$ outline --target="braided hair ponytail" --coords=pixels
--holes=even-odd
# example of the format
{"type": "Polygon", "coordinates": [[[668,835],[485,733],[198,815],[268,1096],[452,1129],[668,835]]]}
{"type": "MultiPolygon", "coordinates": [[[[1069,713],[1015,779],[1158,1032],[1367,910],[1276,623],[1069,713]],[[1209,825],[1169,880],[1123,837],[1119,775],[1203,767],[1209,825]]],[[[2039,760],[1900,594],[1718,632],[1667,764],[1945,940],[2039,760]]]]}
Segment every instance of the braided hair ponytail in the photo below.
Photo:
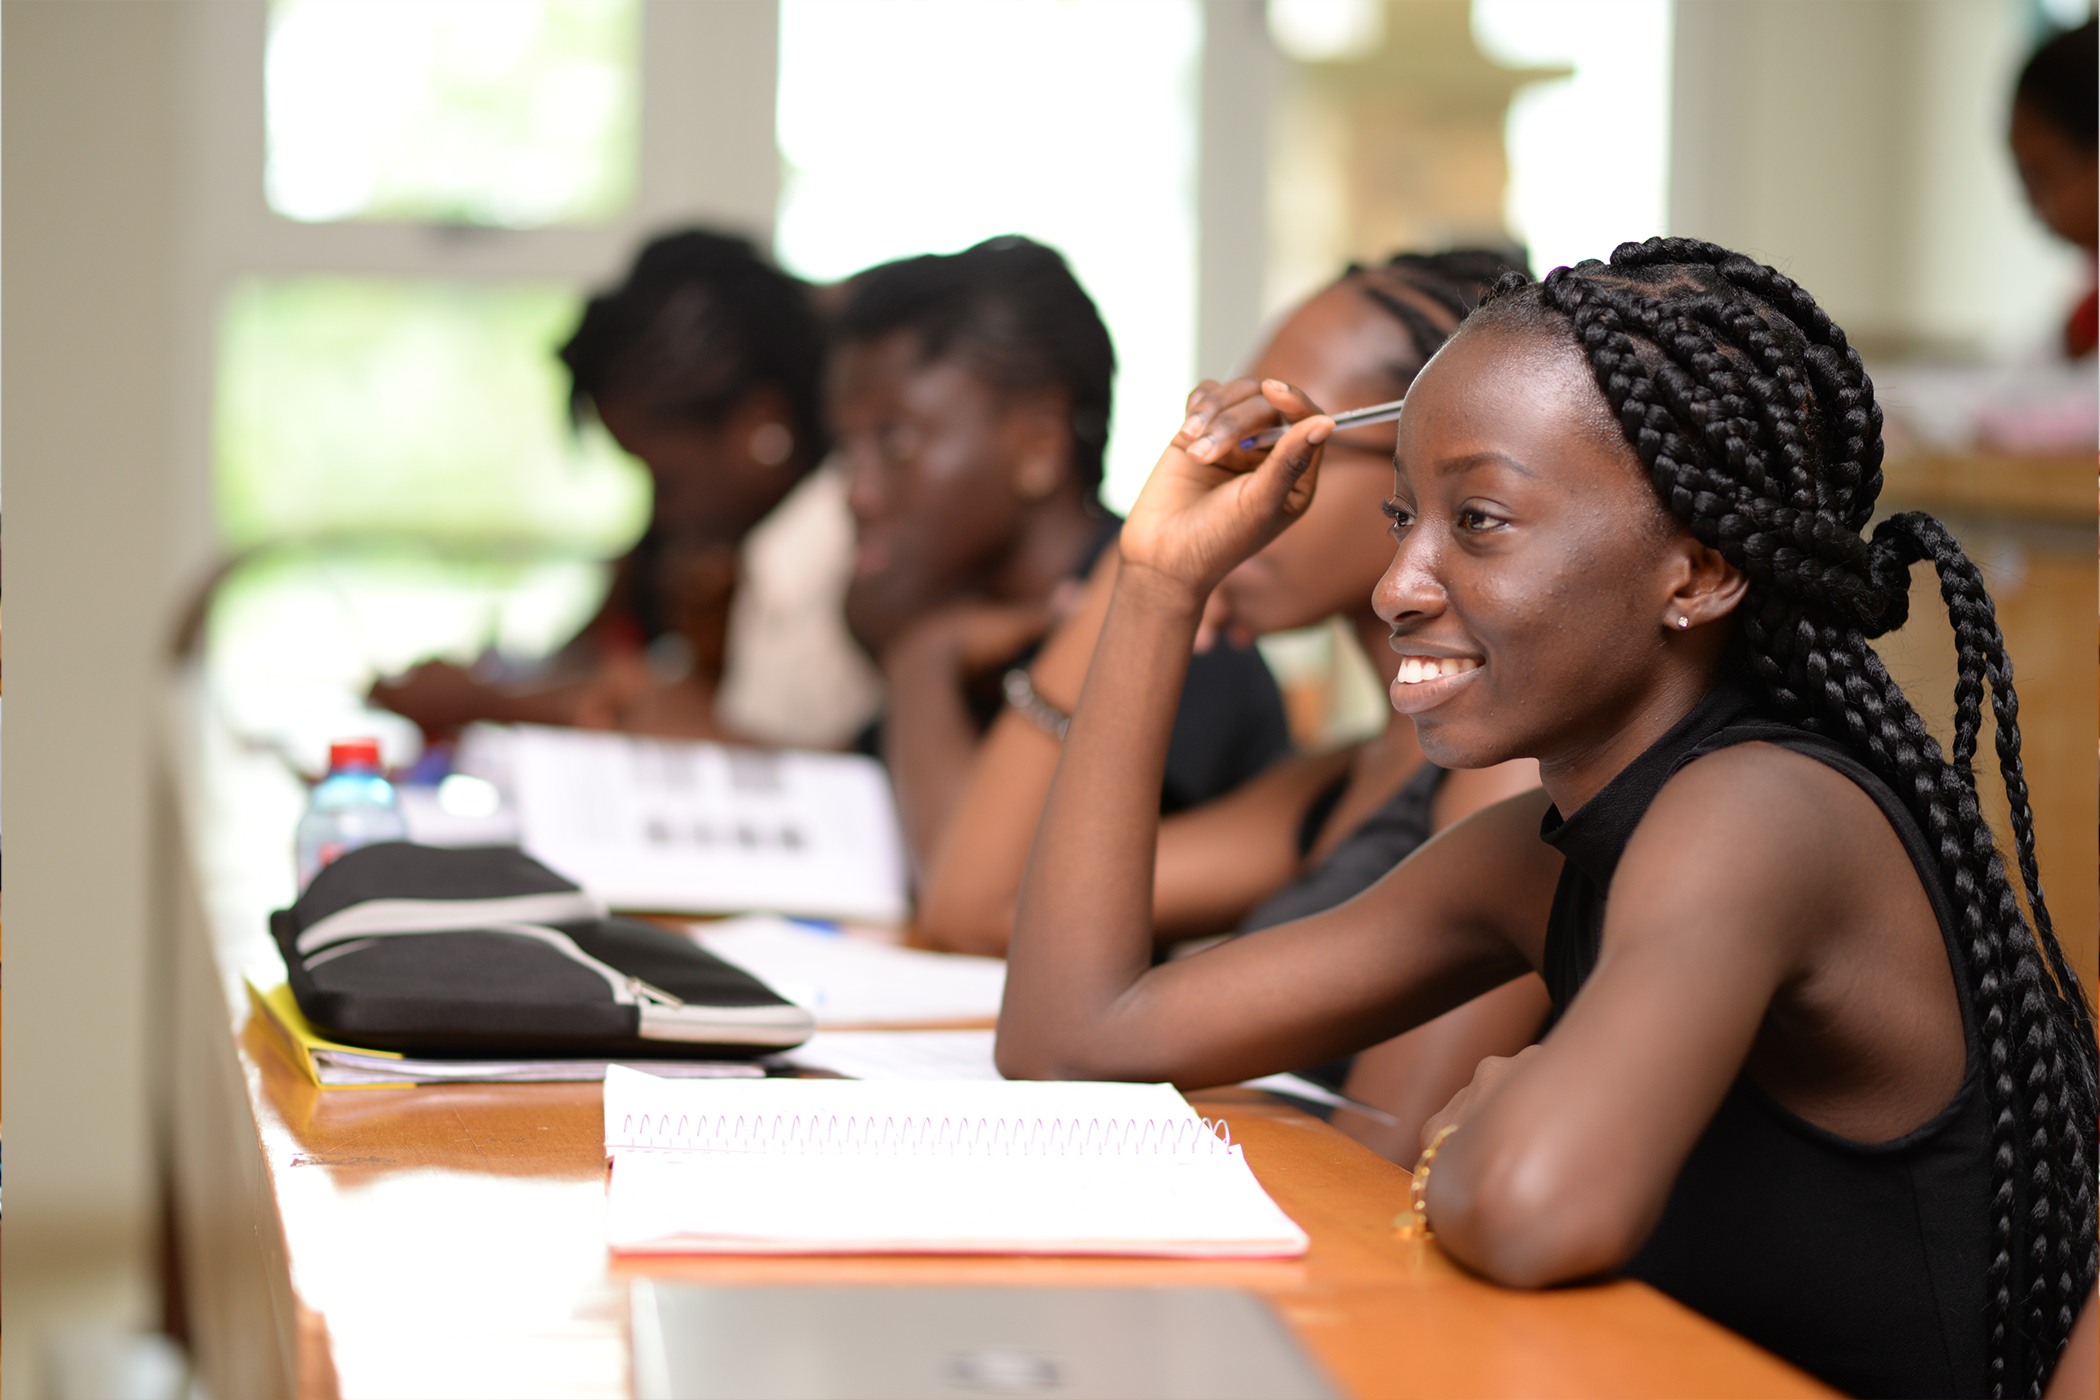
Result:
{"type": "Polygon", "coordinates": [[[1982,577],[1941,522],[1919,511],[1890,516],[1862,539],[1881,486],[1881,414],[1858,354],[1809,294],[1776,270],[1707,242],[1653,238],[1532,282],[1516,273],[1496,283],[1475,319],[1520,322],[1577,340],[1607,401],[1667,508],[1750,581],[1738,615],[1737,661],[1781,717],[1847,744],[1900,794],[1933,845],[1956,909],[1964,975],[1977,1013],[1993,1151],[1986,1292],[1991,1393],[2039,1395],[2100,1267],[2096,1238],[2096,1049],[2093,1012],[2054,935],[2040,882],[2010,663],[1982,577]],[[1911,563],[1931,560],[1955,630],[1959,660],[1953,754],[1947,757],[1868,643],[1907,620],[1911,563]],[[1973,770],[1987,691],[1993,708],[1998,762],[2011,808],[2014,852],[2034,924],[2024,918],[1980,807],[1973,770]]]}

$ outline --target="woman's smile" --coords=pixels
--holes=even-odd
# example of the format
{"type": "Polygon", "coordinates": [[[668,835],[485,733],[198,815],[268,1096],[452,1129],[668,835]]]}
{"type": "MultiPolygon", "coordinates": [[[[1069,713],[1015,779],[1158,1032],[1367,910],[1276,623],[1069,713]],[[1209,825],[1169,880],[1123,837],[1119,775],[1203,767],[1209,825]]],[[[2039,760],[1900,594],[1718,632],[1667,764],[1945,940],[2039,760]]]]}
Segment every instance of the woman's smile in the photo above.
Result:
{"type": "Polygon", "coordinates": [[[1402,650],[1397,638],[1394,645],[1401,657],[1397,674],[1389,686],[1390,701],[1397,711],[1412,716],[1436,707],[1473,681],[1484,663],[1477,657],[1437,656],[1402,650]]]}

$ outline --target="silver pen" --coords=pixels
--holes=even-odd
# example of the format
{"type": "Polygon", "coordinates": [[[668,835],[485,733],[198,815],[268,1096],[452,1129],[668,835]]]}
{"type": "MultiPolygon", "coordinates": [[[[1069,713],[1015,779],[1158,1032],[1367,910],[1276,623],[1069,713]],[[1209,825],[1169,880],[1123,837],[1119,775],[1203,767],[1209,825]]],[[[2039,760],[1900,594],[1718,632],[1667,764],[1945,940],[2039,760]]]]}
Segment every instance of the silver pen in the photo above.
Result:
{"type": "MultiPolygon", "coordinates": [[[[1336,413],[1330,415],[1337,431],[1395,421],[1400,417],[1404,406],[1404,399],[1336,413]]],[[[1264,430],[1239,442],[1237,448],[1245,450],[1271,446],[1281,440],[1288,430],[1289,424],[1264,430]]]]}

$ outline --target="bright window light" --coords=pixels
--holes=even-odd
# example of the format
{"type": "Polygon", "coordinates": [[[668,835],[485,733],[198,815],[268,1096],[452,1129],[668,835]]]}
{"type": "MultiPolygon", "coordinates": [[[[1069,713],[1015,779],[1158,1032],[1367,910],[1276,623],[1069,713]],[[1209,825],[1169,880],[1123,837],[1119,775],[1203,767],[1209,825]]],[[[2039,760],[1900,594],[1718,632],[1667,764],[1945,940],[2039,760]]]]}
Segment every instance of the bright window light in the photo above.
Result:
{"type": "Polygon", "coordinates": [[[1266,13],[1269,36],[1286,55],[1301,62],[1337,61],[1375,53],[1386,40],[1385,0],[1268,0],[1266,13]]]}
{"type": "Polygon", "coordinates": [[[1672,8],[1668,0],[1473,0],[1472,25],[1477,43],[1487,56],[1512,67],[1573,66],[1572,77],[1525,87],[1511,102],[1504,131],[1509,170],[1505,216],[1512,233],[1527,244],[1537,272],[1588,258],[1605,258],[1618,243],[1659,234],[1666,228],[1672,8]]]}
{"type": "Polygon", "coordinates": [[[273,0],[267,56],[267,198],[273,210],[299,221],[416,220],[520,227],[608,219],[627,205],[635,189],[638,161],[640,0],[273,0]]]}
{"type": "Polygon", "coordinates": [[[574,327],[579,308],[573,289],[539,284],[495,285],[318,276],[242,283],[229,297],[221,328],[214,431],[217,501],[221,528],[232,546],[357,534],[541,546],[577,553],[616,554],[639,534],[650,506],[647,476],[594,427],[579,439],[566,422],[566,376],[552,352],[574,327]]]}
{"type": "Polygon", "coordinates": [[[1194,197],[1201,12],[1194,0],[1006,0],[993,5],[968,0],[782,0],[777,133],[786,169],[775,244],[783,264],[804,276],[829,282],[894,257],[956,250],[997,234],[1022,233],[1061,250],[1104,314],[1120,362],[1104,496],[1116,508],[1128,507],[1178,419],[1192,379],[1196,240],[1194,197]]]}

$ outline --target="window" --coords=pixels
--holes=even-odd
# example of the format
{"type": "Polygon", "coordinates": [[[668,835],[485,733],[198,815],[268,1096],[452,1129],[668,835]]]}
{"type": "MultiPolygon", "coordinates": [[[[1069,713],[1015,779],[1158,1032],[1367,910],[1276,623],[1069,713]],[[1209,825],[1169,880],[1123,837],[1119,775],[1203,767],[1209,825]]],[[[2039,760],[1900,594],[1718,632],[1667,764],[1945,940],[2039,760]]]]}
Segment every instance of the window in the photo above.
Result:
{"type": "Polygon", "coordinates": [[[1669,0],[1473,0],[1472,21],[1476,40],[1485,55],[1511,67],[1573,66],[1572,76],[1525,87],[1511,101],[1504,135],[1510,172],[1505,205],[1508,228],[1529,247],[1533,268],[1540,273],[1586,258],[1605,258],[1620,242],[1663,232],[1667,217],[1672,13],[1669,0]],[[1598,144],[1595,132],[1612,131],[1609,144],[1598,144]]]}
{"type": "Polygon", "coordinates": [[[413,220],[523,227],[605,219],[625,209],[635,192],[638,166],[640,0],[274,0],[267,54],[267,194],[272,209],[298,221],[413,220]]]}
{"type": "Polygon", "coordinates": [[[485,284],[341,276],[244,281],[229,295],[221,328],[216,433],[216,484],[222,530],[235,548],[282,540],[381,535],[548,547],[610,556],[625,548],[645,524],[649,498],[646,475],[595,427],[576,435],[566,419],[566,378],[554,353],[578,317],[576,293],[558,284],[485,284]]]}
{"type": "Polygon", "coordinates": [[[996,5],[945,0],[782,0],[778,132],[785,173],[775,248],[784,266],[812,279],[832,281],[884,260],[930,251],[955,251],[989,236],[1019,232],[1060,249],[1098,305],[1113,337],[1120,367],[1103,496],[1118,509],[1129,505],[1178,419],[1194,375],[1196,90],[1203,32],[1195,0],[1004,0],[996,5]]]}
{"type": "Polygon", "coordinates": [[[717,174],[704,160],[669,185],[642,166],[643,24],[677,62],[708,43],[716,18],[627,0],[275,0],[210,8],[199,83],[240,94],[212,135],[216,149],[263,151],[259,183],[203,186],[220,226],[207,272],[217,314],[210,457],[220,539],[235,564],[214,599],[208,653],[220,703],[241,733],[276,744],[311,768],[329,736],[359,730],[384,736],[391,762],[415,756],[407,725],[356,707],[370,679],[424,657],[535,657],[559,645],[596,610],[609,574],[601,560],[622,552],[645,525],[648,477],[593,426],[578,434],[567,421],[567,376],[553,353],[576,325],[584,290],[619,265],[666,207],[708,208],[687,191],[717,174]]]}

